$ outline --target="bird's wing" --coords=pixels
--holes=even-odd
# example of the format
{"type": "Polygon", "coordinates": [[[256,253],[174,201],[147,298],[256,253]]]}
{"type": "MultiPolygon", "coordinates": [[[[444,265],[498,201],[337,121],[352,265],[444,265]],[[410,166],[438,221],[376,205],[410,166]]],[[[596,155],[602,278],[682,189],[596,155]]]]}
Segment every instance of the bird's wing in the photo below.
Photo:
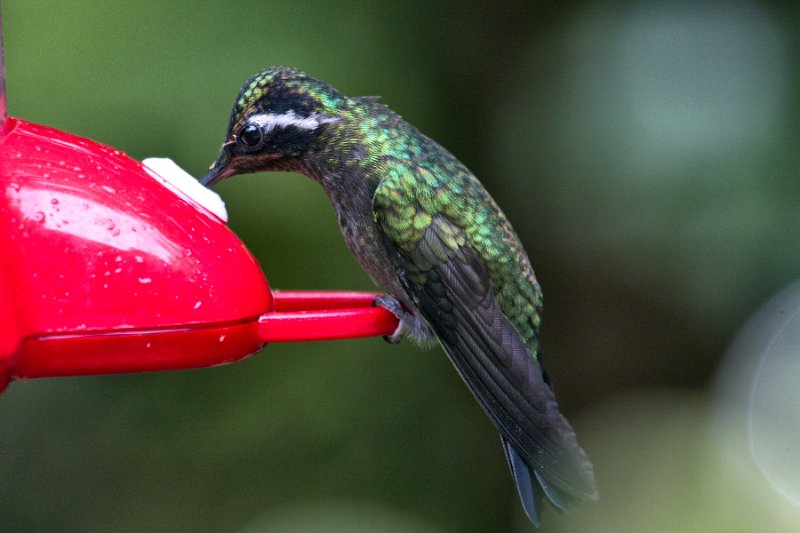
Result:
{"type": "Polygon", "coordinates": [[[375,221],[382,230],[389,253],[411,300],[433,329],[452,362],[481,405],[499,428],[502,436],[535,472],[571,497],[583,499],[594,497],[596,491],[591,464],[577,443],[573,430],[560,413],[551,388],[545,383],[541,367],[517,330],[501,308],[486,264],[471,242],[467,231],[445,213],[426,207],[399,172],[383,180],[376,191],[373,203],[375,221]]]}

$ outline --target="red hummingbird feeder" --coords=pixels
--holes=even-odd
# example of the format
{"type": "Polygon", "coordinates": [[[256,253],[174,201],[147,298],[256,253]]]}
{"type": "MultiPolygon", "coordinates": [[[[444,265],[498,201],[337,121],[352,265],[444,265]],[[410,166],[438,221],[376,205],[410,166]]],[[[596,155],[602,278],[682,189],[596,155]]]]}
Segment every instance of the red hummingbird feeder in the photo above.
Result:
{"type": "Polygon", "coordinates": [[[5,74],[2,68],[0,104],[0,392],[12,380],[45,377],[172,370],[206,367],[238,361],[272,342],[323,340],[388,335],[397,327],[397,319],[386,310],[372,306],[373,293],[352,292],[271,291],[258,262],[225,223],[223,211],[204,200],[196,188],[182,186],[115,149],[55,129],[6,116],[5,74]]]}

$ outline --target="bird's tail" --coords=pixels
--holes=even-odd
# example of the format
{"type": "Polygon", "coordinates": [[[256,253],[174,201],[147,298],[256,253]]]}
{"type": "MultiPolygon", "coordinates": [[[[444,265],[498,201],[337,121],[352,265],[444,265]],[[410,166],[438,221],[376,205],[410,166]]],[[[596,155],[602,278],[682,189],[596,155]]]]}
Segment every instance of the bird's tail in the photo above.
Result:
{"type": "Polygon", "coordinates": [[[501,441],[518,493],[527,516],[536,527],[540,526],[542,508],[545,495],[557,510],[564,511],[567,505],[573,498],[547,481],[543,476],[528,465],[516,451],[506,438],[501,435],[501,441]]]}

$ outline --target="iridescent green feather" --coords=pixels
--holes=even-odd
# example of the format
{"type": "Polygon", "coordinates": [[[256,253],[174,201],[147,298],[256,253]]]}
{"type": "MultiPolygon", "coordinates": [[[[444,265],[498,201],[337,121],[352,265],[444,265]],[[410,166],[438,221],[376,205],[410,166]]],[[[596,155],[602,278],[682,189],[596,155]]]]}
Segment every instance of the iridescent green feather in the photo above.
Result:
{"type": "Polygon", "coordinates": [[[407,273],[415,283],[423,282],[420,278],[429,267],[429,260],[415,253],[429,227],[433,224],[438,234],[454,252],[460,247],[468,246],[475,250],[488,269],[494,291],[503,312],[510,320],[534,355],[538,352],[537,336],[542,302],[541,293],[528,260],[522,251],[520,242],[501,210],[477,179],[451,155],[437,145],[420,146],[421,134],[401,136],[407,141],[396,144],[393,156],[385,166],[385,174],[376,191],[374,199],[377,221],[385,233],[388,240],[403,251],[412,260],[406,265],[407,273]],[[402,156],[410,151],[439,151],[435,160],[428,161],[402,156]]]}
{"type": "MultiPolygon", "coordinates": [[[[347,98],[327,84],[293,69],[272,67],[258,73],[245,83],[238,95],[231,118],[230,131],[236,131],[239,124],[255,112],[285,112],[285,110],[260,109],[258,103],[276,101],[268,91],[281,90],[286,96],[280,100],[313,101],[316,110],[340,120],[339,127],[330,129],[325,143],[340,148],[326,162],[330,168],[354,171],[376,188],[374,203],[387,239],[408,253],[417,246],[428,227],[435,223],[445,237],[449,247],[471,246],[486,265],[500,306],[535,356],[538,350],[536,337],[540,321],[541,293],[528,260],[517,237],[502,212],[478,180],[450,153],[373,98],[347,98]],[[357,158],[341,158],[353,146],[362,147],[357,158]]],[[[410,275],[422,275],[420,265],[408,265],[410,275]]]]}
{"type": "Polygon", "coordinates": [[[541,293],[527,256],[504,214],[478,180],[455,157],[372,97],[347,98],[325,83],[296,70],[272,66],[249,79],[238,94],[220,157],[202,181],[209,184],[232,174],[268,170],[300,171],[318,181],[329,195],[347,245],[372,279],[388,293],[375,301],[400,317],[401,325],[392,337],[405,333],[422,342],[435,335],[475,397],[500,430],[504,450],[526,513],[537,526],[544,497],[562,510],[570,500],[597,498],[591,463],[578,445],[571,427],[561,415],[540,363],[537,337],[542,303],[541,293]],[[238,136],[245,127],[270,123],[267,141],[254,147],[238,136]]]}
{"type": "Polygon", "coordinates": [[[304,96],[309,96],[326,113],[333,115],[345,105],[347,99],[327,84],[295,69],[282,67],[271,67],[261,71],[246,81],[240,90],[234,104],[229,127],[237,127],[246,117],[254,112],[265,110],[258,108],[261,101],[269,101],[268,93],[272,88],[276,79],[281,80],[280,89],[286,93],[292,93],[295,98],[299,100],[304,96]]]}

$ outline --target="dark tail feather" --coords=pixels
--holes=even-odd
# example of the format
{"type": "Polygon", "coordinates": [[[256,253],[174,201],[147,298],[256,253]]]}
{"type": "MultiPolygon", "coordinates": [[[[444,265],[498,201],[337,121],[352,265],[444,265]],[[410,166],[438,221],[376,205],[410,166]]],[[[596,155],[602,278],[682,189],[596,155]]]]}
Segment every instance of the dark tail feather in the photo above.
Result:
{"type": "Polygon", "coordinates": [[[540,474],[528,466],[522,458],[505,438],[501,435],[501,442],[523,507],[528,518],[536,527],[540,527],[541,514],[544,496],[560,511],[564,511],[571,498],[562,491],[552,485],[540,474]]]}
{"type": "Polygon", "coordinates": [[[568,503],[568,496],[563,492],[552,485],[538,472],[534,470],[535,476],[544,493],[553,505],[560,511],[564,511],[568,503]]]}
{"type": "Polygon", "coordinates": [[[501,436],[501,440],[505,455],[521,501],[526,514],[531,522],[538,528],[540,525],[540,513],[542,506],[542,497],[541,490],[538,486],[534,485],[530,469],[506,439],[501,436]]]}

